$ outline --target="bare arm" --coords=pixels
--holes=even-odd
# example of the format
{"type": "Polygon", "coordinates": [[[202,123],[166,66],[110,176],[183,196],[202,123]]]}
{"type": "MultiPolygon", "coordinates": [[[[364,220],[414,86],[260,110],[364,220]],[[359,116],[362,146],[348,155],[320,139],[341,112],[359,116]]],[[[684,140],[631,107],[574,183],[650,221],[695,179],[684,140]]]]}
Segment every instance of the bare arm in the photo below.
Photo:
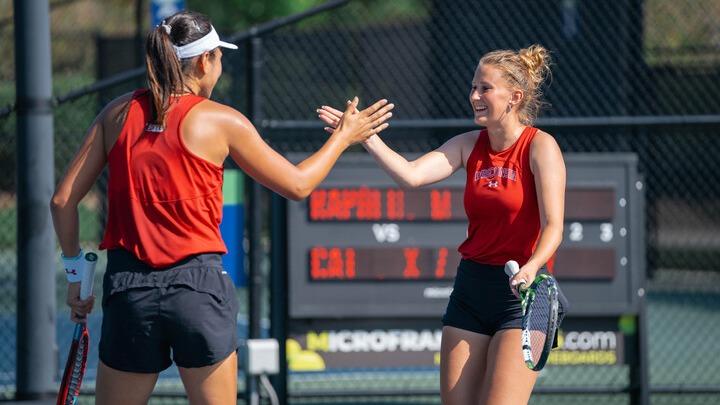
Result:
{"type": "Polygon", "coordinates": [[[521,272],[528,271],[526,280],[532,280],[538,269],[550,259],[561,243],[563,231],[566,172],[562,154],[559,147],[553,137],[543,132],[538,132],[532,143],[530,153],[531,169],[534,174],[541,222],[541,232],[536,248],[527,263],[521,268],[521,272]]]}
{"type": "MultiPolygon", "coordinates": [[[[468,155],[477,137],[475,131],[454,137],[435,150],[424,155],[413,161],[409,161],[386,145],[379,136],[373,136],[363,143],[364,147],[375,159],[378,163],[401,187],[410,188],[420,187],[440,181],[450,176],[464,165],[468,155]]],[[[318,112],[319,118],[329,125],[325,130],[334,134],[335,127],[339,121],[340,111],[328,106],[323,106],[318,112]]]]}
{"type": "Polygon", "coordinates": [[[307,197],[325,178],[343,151],[350,145],[363,141],[372,135],[378,133],[387,127],[385,121],[391,117],[390,111],[394,106],[383,99],[362,111],[355,110],[359,100],[355,99],[348,107],[337,130],[319,150],[297,165],[291,163],[265,143],[249,120],[237,111],[228,108],[223,115],[223,133],[226,134],[230,156],[246,173],[267,187],[289,199],[297,200],[307,197]]]}
{"type": "Polygon", "coordinates": [[[368,152],[373,156],[378,163],[401,187],[410,188],[415,188],[435,183],[449,177],[456,171],[464,166],[463,150],[471,134],[463,134],[452,138],[438,148],[412,161],[409,161],[386,145],[379,136],[374,136],[368,139],[363,145],[368,152]]]}
{"type": "Polygon", "coordinates": [[[117,99],[109,104],[98,116],[88,130],[80,148],[76,153],[66,170],[65,174],[58,184],[50,204],[54,226],[63,254],[68,257],[76,256],[80,250],[79,241],[79,230],[78,207],[79,203],[92,187],[106,165],[106,156],[105,133],[114,129],[109,127],[122,125],[122,120],[116,119],[124,110],[132,95],[128,94],[117,99]]]}
{"type": "MultiPolygon", "coordinates": [[[[106,133],[114,130],[113,126],[122,125],[118,118],[127,105],[130,95],[126,95],[117,99],[107,106],[98,116],[88,130],[80,148],[76,153],[59,183],[51,200],[50,205],[54,226],[62,252],[67,257],[77,256],[80,251],[79,238],[79,223],[78,206],[83,197],[88,193],[99,176],[106,164],[106,133]]],[[[80,300],[80,282],[68,283],[66,302],[71,309],[71,320],[75,322],[84,322],[86,314],[92,310],[94,303],[94,295],[84,300],[80,300]]]]}

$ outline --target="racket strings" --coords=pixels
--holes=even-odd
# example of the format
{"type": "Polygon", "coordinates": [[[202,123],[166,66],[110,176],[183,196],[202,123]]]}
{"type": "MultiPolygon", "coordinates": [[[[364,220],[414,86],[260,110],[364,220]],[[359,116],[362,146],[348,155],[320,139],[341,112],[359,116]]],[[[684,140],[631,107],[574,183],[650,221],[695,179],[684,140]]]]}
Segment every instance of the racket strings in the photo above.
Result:
{"type": "Polygon", "coordinates": [[[84,374],[87,352],[88,339],[83,335],[78,342],[77,350],[75,354],[71,373],[68,386],[68,395],[66,398],[66,405],[75,405],[75,398],[79,395],[81,386],[82,378],[84,374]]]}
{"type": "Polygon", "coordinates": [[[551,303],[548,283],[541,282],[535,291],[535,295],[532,300],[529,307],[530,315],[526,331],[529,335],[529,346],[533,362],[537,362],[540,358],[545,347],[548,337],[547,332],[551,314],[550,302],[551,303]]]}

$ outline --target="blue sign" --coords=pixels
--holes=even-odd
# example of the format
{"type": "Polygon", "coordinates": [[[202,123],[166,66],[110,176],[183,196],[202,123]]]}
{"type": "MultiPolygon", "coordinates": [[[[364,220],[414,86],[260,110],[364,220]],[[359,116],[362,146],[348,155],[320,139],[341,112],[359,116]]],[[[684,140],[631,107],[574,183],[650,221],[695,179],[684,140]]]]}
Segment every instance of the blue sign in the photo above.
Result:
{"type": "Polygon", "coordinates": [[[185,9],[185,0],[151,0],[150,3],[151,28],[155,27],[161,23],[163,19],[169,16],[185,9]]]}
{"type": "Polygon", "coordinates": [[[223,217],[220,226],[221,234],[229,252],[223,256],[223,267],[234,282],[237,287],[246,286],[246,282],[244,260],[245,262],[244,239],[245,238],[244,229],[245,216],[244,209],[244,176],[240,170],[232,169],[226,169],[224,173],[223,190],[223,217]]]}

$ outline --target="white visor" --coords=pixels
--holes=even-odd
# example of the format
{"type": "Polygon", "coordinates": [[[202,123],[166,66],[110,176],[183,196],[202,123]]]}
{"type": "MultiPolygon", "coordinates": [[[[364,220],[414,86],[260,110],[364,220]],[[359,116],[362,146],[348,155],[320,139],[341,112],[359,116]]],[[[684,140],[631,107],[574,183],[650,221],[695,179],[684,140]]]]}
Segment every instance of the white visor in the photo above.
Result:
{"type": "Polygon", "coordinates": [[[220,40],[218,34],[212,26],[210,32],[201,38],[197,40],[182,46],[174,46],[177,55],[179,59],[185,59],[194,57],[202,54],[205,52],[210,51],[218,47],[221,47],[231,49],[239,49],[236,45],[226,42],[220,40]]]}

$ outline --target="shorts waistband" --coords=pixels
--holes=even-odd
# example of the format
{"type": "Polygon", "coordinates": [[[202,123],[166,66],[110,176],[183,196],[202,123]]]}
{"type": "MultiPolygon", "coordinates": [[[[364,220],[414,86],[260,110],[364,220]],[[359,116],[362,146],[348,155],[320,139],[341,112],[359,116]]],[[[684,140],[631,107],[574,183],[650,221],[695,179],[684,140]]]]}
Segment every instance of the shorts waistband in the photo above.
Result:
{"type": "Polygon", "coordinates": [[[476,277],[481,277],[485,279],[490,278],[496,278],[504,280],[508,280],[504,272],[504,265],[497,265],[485,264],[466,259],[461,259],[458,268],[458,272],[465,276],[476,277]]]}
{"type": "MultiPolygon", "coordinates": [[[[461,259],[458,268],[458,273],[461,273],[465,276],[474,277],[482,277],[485,279],[496,279],[506,281],[508,278],[504,271],[504,265],[496,265],[479,263],[466,259],[461,259]]],[[[539,269],[538,274],[547,274],[548,272],[546,266],[543,266],[539,269]]]]}
{"type": "Polygon", "coordinates": [[[112,249],[107,251],[107,272],[112,273],[121,271],[128,272],[126,271],[145,273],[170,270],[191,267],[222,267],[222,256],[217,253],[203,253],[190,256],[175,263],[169,266],[161,268],[154,268],[143,262],[130,252],[123,249],[112,249]]]}

